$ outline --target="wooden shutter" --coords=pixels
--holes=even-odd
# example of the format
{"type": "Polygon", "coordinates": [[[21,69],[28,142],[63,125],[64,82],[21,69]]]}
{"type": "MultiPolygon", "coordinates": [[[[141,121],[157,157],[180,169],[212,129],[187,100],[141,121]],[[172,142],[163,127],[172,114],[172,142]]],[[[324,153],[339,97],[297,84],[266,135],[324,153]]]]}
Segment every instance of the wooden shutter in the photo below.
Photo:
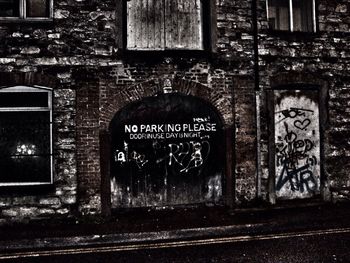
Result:
{"type": "Polygon", "coordinates": [[[154,25],[154,48],[157,49],[164,49],[165,47],[164,25],[164,1],[160,0],[152,0],[154,4],[155,8],[154,9],[154,18],[155,16],[154,25]]]}
{"type": "Polygon", "coordinates": [[[147,49],[156,50],[160,50],[164,49],[164,9],[164,5],[163,1],[157,0],[131,0],[127,2],[127,48],[133,50],[131,49],[140,50],[149,50],[147,49]]]}
{"type": "Polygon", "coordinates": [[[202,13],[201,0],[165,0],[165,29],[166,49],[203,49],[202,28],[202,13]]]}
{"type": "Polygon", "coordinates": [[[132,50],[152,50],[175,49],[203,50],[203,36],[202,27],[203,21],[201,0],[129,0],[127,3],[127,49],[132,50]]]}

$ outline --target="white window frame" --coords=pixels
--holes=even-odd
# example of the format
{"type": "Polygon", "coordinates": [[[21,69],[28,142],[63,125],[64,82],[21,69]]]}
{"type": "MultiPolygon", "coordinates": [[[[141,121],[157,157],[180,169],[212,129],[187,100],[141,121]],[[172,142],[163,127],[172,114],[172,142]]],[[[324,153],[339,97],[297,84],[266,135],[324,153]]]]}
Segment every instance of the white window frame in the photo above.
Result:
{"type": "Polygon", "coordinates": [[[50,154],[50,178],[49,182],[18,182],[0,183],[0,186],[26,186],[45,185],[49,185],[53,184],[53,129],[52,125],[53,121],[52,104],[53,89],[46,87],[34,85],[35,86],[20,86],[4,87],[0,87],[0,93],[5,92],[17,93],[28,92],[46,92],[48,96],[48,106],[46,107],[0,107],[0,112],[21,112],[34,111],[32,112],[44,111],[49,112],[50,124],[50,154]]]}
{"type": "Polygon", "coordinates": [[[49,16],[45,17],[27,17],[26,10],[26,4],[27,0],[19,0],[19,16],[17,17],[0,17],[0,21],[51,21],[53,18],[53,0],[48,0],[49,2],[49,16]]]}
{"type": "MultiPolygon", "coordinates": [[[[289,30],[292,32],[300,32],[298,31],[294,31],[293,11],[293,0],[289,0],[289,30]]],[[[317,0],[312,0],[312,8],[313,26],[313,32],[315,32],[317,31],[316,24],[316,5],[315,1],[317,0]]],[[[269,20],[269,0],[266,0],[267,20],[268,18],[269,20]]]]}

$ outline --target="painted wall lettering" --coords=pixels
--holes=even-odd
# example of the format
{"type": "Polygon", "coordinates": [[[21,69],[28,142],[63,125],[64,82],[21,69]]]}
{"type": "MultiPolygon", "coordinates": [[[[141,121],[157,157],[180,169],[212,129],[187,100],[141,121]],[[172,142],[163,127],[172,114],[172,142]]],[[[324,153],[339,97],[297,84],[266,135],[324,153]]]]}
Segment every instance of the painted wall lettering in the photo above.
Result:
{"type": "Polygon", "coordinates": [[[275,182],[276,196],[279,198],[289,199],[310,197],[319,192],[320,182],[320,138],[319,115],[318,92],[313,90],[275,90],[274,94],[275,100],[275,150],[276,154],[275,159],[275,182]]]}
{"type": "Polygon", "coordinates": [[[224,155],[223,132],[220,118],[210,106],[195,98],[176,94],[167,94],[152,98],[148,98],[126,108],[116,115],[111,124],[110,130],[112,138],[111,183],[111,193],[112,207],[139,207],[177,205],[181,204],[216,203],[220,201],[222,196],[222,175],[224,155]]]}

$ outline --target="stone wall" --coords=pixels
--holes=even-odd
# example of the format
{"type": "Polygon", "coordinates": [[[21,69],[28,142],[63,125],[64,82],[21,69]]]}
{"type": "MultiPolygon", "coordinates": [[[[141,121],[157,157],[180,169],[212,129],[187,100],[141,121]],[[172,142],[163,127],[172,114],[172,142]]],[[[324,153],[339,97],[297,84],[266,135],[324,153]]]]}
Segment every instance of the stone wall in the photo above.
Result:
{"type": "MultiPolygon", "coordinates": [[[[195,94],[213,103],[215,107],[221,108],[222,117],[233,132],[232,147],[233,151],[232,170],[234,181],[229,190],[234,193],[234,202],[241,205],[251,202],[261,193],[263,199],[268,200],[269,157],[268,98],[265,91],[271,88],[275,78],[283,73],[287,82],[325,83],[328,99],[324,107],[327,117],[322,141],[324,158],[323,165],[326,188],[330,189],[334,197],[347,195],[350,184],[348,173],[350,145],[348,137],[348,103],[350,43],[349,26],[349,1],[318,1],[318,31],[314,34],[269,32],[266,14],[266,2],[262,0],[257,1],[257,13],[259,80],[255,79],[253,1],[216,0],[213,14],[212,37],[215,41],[209,52],[128,52],[123,49],[122,1],[68,0],[56,0],[54,4],[54,19],[50,22],[26,23],[0,23],[0,72],[8,72],[8,76],[25,75],[22,82],[15,83],[37,85],[46,76],[53,80],[45,85],[54,88],[54,124],[55,181],[52,189],[35,194],[4,193],[1,197],[1,218],[55,216],[72,216],[78,210],[82,215],[101,213],[101,193],[100,132],[107,129],[109,121],[119,108],[106,106],[117,101],[110,98],[119,94],[132,101],[153,95],[162,88],[162,80],[170,79],[187,87],[199,87],[195,94]],[[261,142],[257,145],[256,114],[256,97],[261,104],[261,142]],[[261,154],[257,156],[257,149],[261,149],[261,154]]],[[[12,84],[8,77],[1,77],[0,81],[6,86],[12,84]]]]}
{"type": "MultiPolygon", "coordinates": [[[[273,79],[282,74],[287,76],[284,84],[315,84],[326,83],[322,89],[327,91],[327,98],[325,104],[319,106],[325,113],[320,115],[321,120],[325,120],[325,125],[322,136],[323,153],[324,157],[322,161],[325,190],[330,190],[334,198],[347,195],[350,184],[348,173],[349,167],[349,147],[348,132],[349,128],[348,121],[348,90],[350,86],[350,74],[349,61],[350,57],[349,32],[350,21],[348,16],[350,5],[348,0],[342,1],[317,1],[318,5],[316,11],[318,28],[316,33],[281,33],[269,31],[266,16],[266,1],[259,1],[258,6],[259,48],[259,64],[260,88],[263,92],[261,98],[263,105],[261,109],[262,113],[262,139],[261,143],[262,155],[262,190],[265,197],[268,193],[268,177],[271,172],[269,167],[268,144],[269,129],[267,129],[268,115],[266,104],[269,99],[264,91],[273,87],[273,79]]],[[[326,193],[324,198],[329,199],[330,195],[326,193]]]]}
{"type": "MultiPolygon", "coordinates": [[[[179,80],[186,80],[193,87],[196,83],[206,86],[206,90],[198,90],[198,96],[213,102],[215,107],[224,109],[222,118],[229,120],[226,125],[233,126],[234,122],[233,115],[236,107],[240,120],[248,119],[252,121],[247,125],[241,123],[235,131],[235,137],[240,146],[246,146],[250,155],[240,154],[240,158],[235,161],[235,170],[240,171],[239,186],[231,190],[236,193],[236,202],[240,203],[249,201],[255,198],[255,191],[250,189],[255,188],[255,152],[254,147],[255,143],[253,121],[254,123],[253,68],[253,39],[251,19],[251,6],[248,2],[219,1],[216,6],[217,22],[217,42],[213,52],[209,54],[205,52],[201,53],[173,52],[123,52],[118,44],[112,48],[117,52],[110,55],[111,61],[109,65],[99,67],[102,71],[95,71],[94,76],[99,79],[99,128],[103,130],[107,129],[110,120],[122,105],[161,92],[164,79],[179,80]],[[233,104],[233,92],[237,87],[237,103],[233,104]],[[249,85],[243,84],[238,80],[237,76],[245,78],[244,83],[251,81],[249,85]],[[240,94],[244,94],[241,100],[240,94]]],[[[85,146],[79,145],[78,149],[79,163],[86,163],[80,166],[81,181],[90,192],[98,193],[95,198],[92,194],[85,195],[82,201],[85,205],[83,210],[89,213],[94,209],[92,203],[98,204],[95,200],[100,193],[100,186],[97,178],[100,176],[100,167],[97,161],[99,152],[95,150],[87,152],[85,146]]],[[[90,138],[89,146],[97,150],[99,143],[98,135],[95,126],[97,118],[90,105],[82,108],[78,107],[78,120],[90,110],[94,120],[88,124],[94,131],[90,130],[90,135],[82,135],[90,138]]],[[[88,94],[82,91],[84,98],[78,94],[78,101],[88,101],[92,103],[98,103],[94,99],[96,95],[88,83],[84,87],[89,90],[88,94]]],[[[115,30],[116,39],[120,39],[123,29],[117,26],[115,30]]],[[[117,9],[116,20],[121,15],[121,11],[117,9]]],[[[192,94],[194,91],[182,91],[186,94],[192,94]]],[[[80,131],[78,131],[78,141],[80,136],[80,131]]]]}
{"type": "MultiPolygon", "coordinates": [[[[250,149],[254,149],[253,126],[243,124],[243,120],[248,119],[253,123],[252,112],[254,102],[251,85],[241,85],[237,79],[237,75],[251,82],[253,78],[253,37],[250,1],[216,1],[212,21],[218,20],[212,25],[214,42],[213,51],[194,54],[187,52],[175,52],[171,54],[164,52],[153,52],[149,54],[123,51],[122,1],[73,1],[56,0],[54,4],[54,22],[22,23],[0,23],[0,72],[9,72],[15,74],[22,72],[29,74],[35,73],[51,77],[57,83],[54,88],[55,100],[54,116],[55,128],[55,176],[54,189],[39,195],[25,195],[19,198],[16,194],[4,197],[3,206],[3,215],[36,217],[46,213],[51,215],[60,214],[73,215],[76,210],[83,214],[93,214],[101,212],[101,178],[99,133],[109,124],[106,115],[112,116],[116,112],[108,112],[103,106],[111,95],[120,92],[129,92],[130,100],[136,91],[132,89],[154,80],[161,80],[166,78],[190,81],[206,86],[208,100],[215,102],[217,107],[225,107],[222,112],[222,118],[229,120],[227,125],[236,127],[233,137],[238,141],[232,145],[246,146],[250,149]],[[234,123],[234,112],[237,112],[238,124],[234,123]],[[29,206],[35,212],[27,212],[29,206]],[[234,95],[238,102],[233,105],[234,95]],[[232,95],[237,86],[237,94],[232,95]],[[241,98],[239,93],[246,94],[241,98]]],[[[254,199],[254,192],[245,190],[245,185],[254,185],[253,150],[250,155],[240,154],[240,158],[235,161],[235,171],[240,174],[236,191],[236,201],[254,199]]],[[[152,93],[145,91],[144,95],[152,93]]]]}

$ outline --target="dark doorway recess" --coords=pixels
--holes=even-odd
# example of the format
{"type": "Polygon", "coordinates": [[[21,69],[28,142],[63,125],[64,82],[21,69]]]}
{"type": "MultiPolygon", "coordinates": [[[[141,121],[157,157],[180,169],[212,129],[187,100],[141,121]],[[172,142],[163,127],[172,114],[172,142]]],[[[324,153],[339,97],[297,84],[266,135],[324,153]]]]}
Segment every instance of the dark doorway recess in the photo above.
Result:
{"type": "Polygon", "coordinates": [[[221,204],[223,200],[223,183],[225,167],[225,141],[222,121],[220,116],[212,105],[205,101],[196,97],[172,93],[149,97],[137,102],[132,103],[125,107],[116,114],[110,124],[109,131],[111,136],[110,175],[112,208],[157,207],[200,204],[221,204]]]}

